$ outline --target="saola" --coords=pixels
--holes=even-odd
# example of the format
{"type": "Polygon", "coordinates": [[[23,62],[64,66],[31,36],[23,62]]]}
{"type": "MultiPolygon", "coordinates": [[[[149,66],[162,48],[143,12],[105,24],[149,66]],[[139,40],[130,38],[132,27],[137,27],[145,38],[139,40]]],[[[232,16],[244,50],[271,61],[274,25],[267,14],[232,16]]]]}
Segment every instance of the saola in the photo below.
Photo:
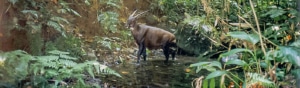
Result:
{"type": "Polygon", "coordinates": [[[126,26],[128,29],[129,27],[134,38],[136,43],[138,44],[137,62],[138,64],[141,56],[142,54],[145,62],[146,60],[146,48],[150,49],[148,50],[157,49],[162,49],[166,59],[164,62],[167,63],[169,58],[169,54],[171,53],[173,61],[175,57],[175,50],[170,49],[170,47],[176,47],[176,40],[174,34],[171,33],[163,29],[151,26],[146,25],[144,24],[140,24],[136,22],[138,17],[146,12],[148,11],[146,11],[141,13],[135,16],[136,10],[129,16],[126,26]]]}

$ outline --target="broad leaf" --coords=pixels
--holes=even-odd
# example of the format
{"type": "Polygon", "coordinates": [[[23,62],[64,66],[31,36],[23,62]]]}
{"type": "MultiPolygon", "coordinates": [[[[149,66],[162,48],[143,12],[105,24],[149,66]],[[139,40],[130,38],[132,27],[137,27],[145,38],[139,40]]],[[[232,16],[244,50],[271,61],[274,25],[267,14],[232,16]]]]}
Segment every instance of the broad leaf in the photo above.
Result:
{"type": "Polygon", "coordinates": [[[237,31],[233,32],[229,32],[228,35],[234,38],[242,39],[243,40],[247,40],[248,38],[247,34],[248,36],[248,34],[242,31],[237,31]]]}
{"type": "Polygon", "coordinates": [[[273,9],[271,10],[265,14],[263,14],[263,16],[268,15],[270,15],[271,18],[274,18],[282,15],[286,13],[287,12],[282,9],[273,9]]]}
{"type": "Polygon", "coordinates": [[[220,62],[216,61],[212,61],[210,64],[210,66],[215,66],[219,68],[220,70],[222,67],[222,66],[220,62]]]}
{"type": "Polygon", "coordinates": [[[191,64],[190,67],[194,67],[206,65],[210,63],[211,62],[199,62],[197,63],[191,64]]]}
{"type": "Polygon", "coordinates": [[[295,65],[300,66],[300,48],[296,47],[288,46],[280,46],[279,49],[280,49],[280,53],[284,55],[283,56],[287,58],[289,61],[295,65]]]}
{"type": "Polygon", "coordinates": [[[250,34],[248,35],[249,39],[248,41],[249,41],[253,44],[254,44],[258,43],[260,39],[259,40],[259,35],[255,34],[250,34]]]}
{"type": "Polygon", "coordinates": [[[224,64],[228,65],[232,64],[242,66],[246,66],[248,64],[246,62],[239,59],[234,59],[230,60],[224,64]]]}
{"type": "Polygon", "coordinates": [[[223,75],[227,73],[227,71],[222,71],[218,70],[218,71],[213,72],[209,74],[206,78],[207,79],[209,79],[217,77],[223,75]]]}
{"type": "Polygon", "coordinates": [[[248,34],[242,31],[237,31],[233,32],[229,32],[228,35],[234,38],[236,38],[248,41],[252,43],[253,44],[255,44],[259,42],[259,36],[256,34],[248,34]]]}

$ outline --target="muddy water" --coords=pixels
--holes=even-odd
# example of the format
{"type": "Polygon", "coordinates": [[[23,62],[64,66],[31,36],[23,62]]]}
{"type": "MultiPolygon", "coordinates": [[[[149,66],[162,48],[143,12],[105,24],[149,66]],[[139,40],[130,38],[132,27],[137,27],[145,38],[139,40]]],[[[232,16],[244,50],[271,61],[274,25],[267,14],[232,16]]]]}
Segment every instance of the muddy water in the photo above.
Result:
{"type": "Polygon", "coordinates": [[[120,88],[191,88],[191,82],[192,82],[194,78],[198,77],[192,71],[190,72],[186,70],[190,70],[192,69],[187,69],[190,64],[198,61],[196,57],[180,56],[176,56],[176,60],[173,61],[171,60],[168,65],[163,63],[165,57],[161,56],[155,56],[157,57],[152,56],[147,59],[147,61],[141,61],[140,65],[135,64],[136,59],[123,62],[123,63],[110,67],[120,73],[122,76],[122,78],[109,77],[105,80],[112,82],[108,85],[112,85],[113,87],[120,88]]]}

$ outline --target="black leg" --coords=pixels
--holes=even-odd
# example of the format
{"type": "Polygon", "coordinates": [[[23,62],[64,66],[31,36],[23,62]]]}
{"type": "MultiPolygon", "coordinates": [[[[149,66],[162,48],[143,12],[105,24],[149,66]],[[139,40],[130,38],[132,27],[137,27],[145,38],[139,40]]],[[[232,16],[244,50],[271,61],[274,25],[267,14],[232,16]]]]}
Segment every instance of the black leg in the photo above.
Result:
{"type": "Polygon", "coordinates": [[[169,45],[168,47],[167,45],[163,47],[163,51],[166,59],[165,62],[166,63],[168,63],[169,55],[169,45]]]}
{"type": "Polygon", "coordinates": [[[146,55],[147,57],[146,52],[146,47],[144,45],[142,52],[144,61],[146,61],[146,55]]]}
{"type": "Polygon", "coordinates": [[[174,50],[170,49],[172,57],[172,60],[174,60],[176,52],[176,50],[174,50]]]}
{"type": "Polygon", "coordinates": [[[140,44],[139,47],[137,55],[137,63],[139,63],[140,57],[142,55],[143,51],[143,46],[144,48],[143,44],[140,44]]]}

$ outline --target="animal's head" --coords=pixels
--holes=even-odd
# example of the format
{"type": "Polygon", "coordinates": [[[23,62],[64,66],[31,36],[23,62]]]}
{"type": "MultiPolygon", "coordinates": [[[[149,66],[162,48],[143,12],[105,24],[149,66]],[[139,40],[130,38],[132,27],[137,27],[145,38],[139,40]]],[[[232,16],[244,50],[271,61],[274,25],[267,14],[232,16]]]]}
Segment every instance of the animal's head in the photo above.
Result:
{"type": "Polygon", "coordinates": [[[143,14],[149,11],[145,11],[135,16],[134,16],[137,11],[136,9],[132,14],[128,17],[127,22],[125,26],[127,27],[125,28],[130,28],[131,29],[136,25],[136,21],[138,17],[139,17],[143,14]]]}

